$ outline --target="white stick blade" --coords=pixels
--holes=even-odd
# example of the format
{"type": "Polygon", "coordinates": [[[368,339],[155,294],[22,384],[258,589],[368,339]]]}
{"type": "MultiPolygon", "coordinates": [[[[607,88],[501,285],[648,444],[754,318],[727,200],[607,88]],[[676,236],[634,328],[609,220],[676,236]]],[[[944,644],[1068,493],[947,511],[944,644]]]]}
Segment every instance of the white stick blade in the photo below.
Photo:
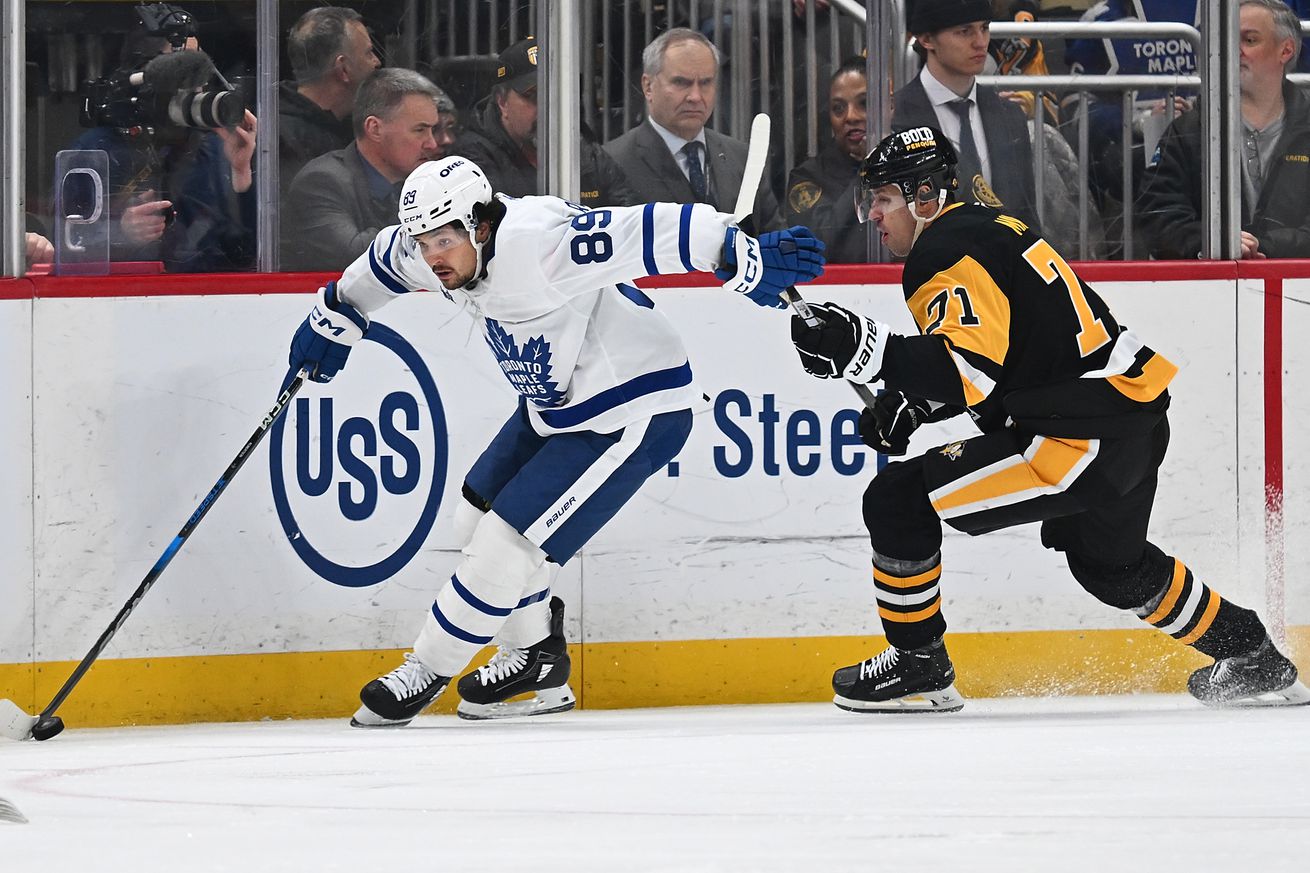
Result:
{"type": "Polygon", "coordinates": [[[0,821],[7,821],[22,824],[28,823],[28,819],[10,802],[0,797],[0,821]]]}
{"type": "Polygon", "coordinates": [[[8,699],[0,699],[0,736],[19,741],[30,739],[32,735],[32,729],[38,721],[37,717],[29,715],[8,699]]]}
{"type": "Polygon", "coordinates": [[[734,221],[740,221],[752,212],[756,195],[767,159],[771,126],[770,117],[764,113],[759,113],[753,118],[748,145],[748,152],[743,171],[742,180],[733,214],[734,221]]]}

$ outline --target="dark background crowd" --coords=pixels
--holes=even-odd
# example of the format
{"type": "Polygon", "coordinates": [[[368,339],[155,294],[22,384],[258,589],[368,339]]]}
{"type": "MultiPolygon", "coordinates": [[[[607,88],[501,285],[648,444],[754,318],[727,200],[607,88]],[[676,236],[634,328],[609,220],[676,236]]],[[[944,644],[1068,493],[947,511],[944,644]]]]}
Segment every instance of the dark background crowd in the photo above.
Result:
{"type": "MultiPolygon", "coordinates": [[[[181,272],[252,270],[256,261],[259,122],[253,112],[255,53],[250,5],[197,0],[187,4],[29,4],[28,20],[29,101],[42,121],[28,137],[29,262],[61,260],[69,270],[92,255],[122,265],[181,272]],[[85,178],[66,169],[107,156],[107,211],[90,222],[85,178]]],[[[1197,72],[1194,51],[1176,41],[992,38],[992,21],[1141,19],[1196,24],[1196,0],[1112,0],[1054,3],[1031,0],[909,0],[905,41],[919,73],[895,87],[893,129],[932,124],[957,145],[961,198],[987,203],[1041,227],[1052,244],[1076,257],[1197,258],[1204,195],[1199,118],[1194,93],[1139,92],[1126,125],[1119,93],[1089,97],[1085,188],[1079,183],[1078,102],[1067,90],[1033,93],[982,86],[977,76],[1017,74],[1197,72]],[[1124,232],[1125,173],[1133,225],[1124,232]],[[1038,125],[1043,133],[1040,166],[1033,155],[1038,125]]],[[[350,263],[395,216],[399,185],[419,163],[457,153],[478,162],[498,191],[518,197],[538,193],[538,90],[544,65],[527,3],[430,3],[415,40],[402,3],[358,2],[335,6],[283,2],[278,115],[278,260],[283,270],[335,271],[350,263]]],[[[587,206],[696,201],[730,212],[742,175],[747,145],[727,132],[735,26],[748,24],[709,16],[714,3],[613,3],[595,20],[583,116],[580,202],[587,206]]],[[[769,37],[763,53],[774,58],[770,80],[753,79],[753,103],[770,111],[780,132],[803,144],[791,166],[776,159],[756,198],[756,222],[766,229],[806,223],[827,243],[831,263],[878,261],[877,243],[854,218],[853,189],[861,158],[885,131],[867,130],[865,52],[826,0],[780,0],[765,8],[777,35],[782,18],[800,34],[818,28],[819,62],[794,81],[797,113],[815,113],[820,134],[812,149],[803,142],[809,118],[784,116],[779,71],[793,61],[769,37]]],[[[1240,0],[1242,257],[1310,258],[1310,104],[1288,75],[1310,68],[1298,22],[1310,16],[1310,0],[1240,0]]]]}

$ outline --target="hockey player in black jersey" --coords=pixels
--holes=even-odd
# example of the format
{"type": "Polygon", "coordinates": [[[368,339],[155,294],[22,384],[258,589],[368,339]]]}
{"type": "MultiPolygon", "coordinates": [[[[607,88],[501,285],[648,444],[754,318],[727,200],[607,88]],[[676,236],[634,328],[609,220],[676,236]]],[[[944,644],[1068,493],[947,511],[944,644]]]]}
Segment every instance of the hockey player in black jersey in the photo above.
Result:
{"type": "Polygon", "coordinates": [[[956,202],[955,155],[948,140],[934,128],[920,126],[885,138],[862,163],[856,206],[862,220],[874,220],[885,246],[905,259],[902,289],[920,336],[893,335],[887,325],[832,304],[812,306],[824,321],[814,329],[794,317],[791,332],[805,369],[817,377],[884,383],[886,390],[859,421],[863,441],[887,455],[904,455],[911,433],[922,424],[968,411],[982,434],[886,466],[864,492],[863,511],[873,550],[873,575],[887,649],[864,662],[837,670],[833,678],[837,706],[856,711],[920,710],[953,711],[963,707],[945,645],[940,593],[942,522],[973,536],[1028,522],[1041,522],[1042,545],[1064,553],[1073,576],[1091,594],[1108,605],[1127,611],[1216,661],[1189,677],[1188,691],[1208,705],[1281,705],[1310,703],[1294,665],[1275,648],[1257,614],[1225,599],[1147,539],[1147,527],[1169,435],[1167,387],[1178,368],[1117,322],[1103,301],[1032,227],[991,207],[956,202]]]}

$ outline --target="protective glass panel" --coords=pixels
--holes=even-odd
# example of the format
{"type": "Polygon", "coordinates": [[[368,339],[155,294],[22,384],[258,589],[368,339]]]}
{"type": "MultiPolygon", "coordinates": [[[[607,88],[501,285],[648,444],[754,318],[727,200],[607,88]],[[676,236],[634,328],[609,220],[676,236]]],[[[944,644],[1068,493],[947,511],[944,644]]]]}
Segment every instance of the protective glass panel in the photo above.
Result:
{"type": "MultiPolygon", "coordinates": [[[[27,196],[30,226],[50,237],[67,234],[55,206],[61,197],[80,198],[81,179],[66,185],[55,158],[62,151],[102,151],[107,157],[105,204],[111,272],[199,272],[252,270],[256,259],[256,190],[253,170],[256,136],[253,112],[255,60],[255,1],[192,0],[180,4],[115,2],[28,2],[26,9],[28,78],[27,87],[27,196]]],[[[63,254],[75,258],[68,243],[63,254]]]]}
{"type": "Polygon", "coordinates": [[[63,150],[56,155],[55,167],[54,242],[55,253],[54,272],[58,275],[107,275],[110,270],[110,232],[111,224],[106,195],[110,181],[108,155],[102,150],[85,151],[63,150]]]}

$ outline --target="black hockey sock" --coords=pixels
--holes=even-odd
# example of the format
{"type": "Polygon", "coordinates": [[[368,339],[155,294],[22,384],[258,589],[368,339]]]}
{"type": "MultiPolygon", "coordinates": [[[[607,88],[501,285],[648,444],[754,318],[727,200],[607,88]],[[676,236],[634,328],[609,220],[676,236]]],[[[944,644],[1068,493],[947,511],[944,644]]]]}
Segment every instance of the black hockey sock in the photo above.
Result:
{"type": "Polygon", "coordinates": [[[1161,593],[1135,611],[1140,618],[1182,643],[1218,660],[1251,652],[1260,645],[1268,634],[1256,613],[1227,601],[1206,585],[1194,579],[1192,572],[1180,561],[1173,559],[1172,578],[1161,593]]]}
{"type": "Polygon", "coordinates": [[[903,650],[921,647],[944,634],[947,626],[941,612],[939,581],[941,570],[940,551],[923,561],[910,561],[893,558],[874,553],[873,574],[879,613],[887,640],[892,646],[903,650]]]}

